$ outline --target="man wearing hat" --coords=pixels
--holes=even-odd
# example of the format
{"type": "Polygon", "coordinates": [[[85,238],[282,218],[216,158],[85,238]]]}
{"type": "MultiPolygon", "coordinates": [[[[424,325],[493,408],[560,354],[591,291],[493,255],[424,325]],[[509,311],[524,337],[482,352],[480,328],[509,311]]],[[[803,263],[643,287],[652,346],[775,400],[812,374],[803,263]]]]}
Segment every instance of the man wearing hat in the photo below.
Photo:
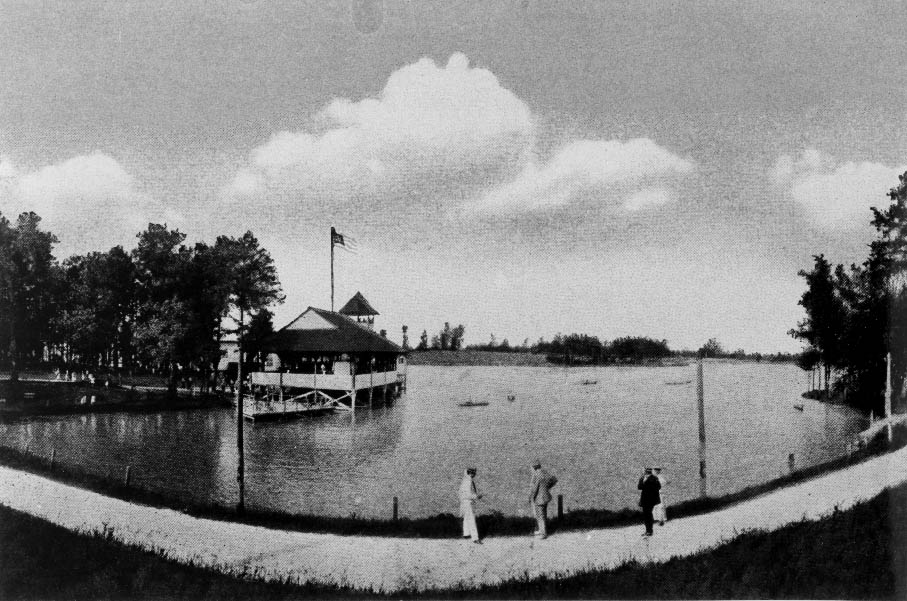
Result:
{"type": "Polygon", "coordinates": [[[550,489],[557,484],[557,479],[553,475],[542,469],[540,461],[536,460],[533,464],[533,472],[530,484],[530,491],[529,500],[533,508],[533,512],[537,522],[537,529],[534,535],[542,539],[547,538],[547,527],[546,520],[547,506],[551,499],[550,489]]]}
{"type": "Polygon", "coordinates": [[[472,543],[481,544],[477,528],[474,505],[476,501],[482,497],[477,491],[474,481],[474,477],[477,472],[475,468],[470,467],[466,469],[459,489],[460,511],[463,521],[463,538],[471,538],[472,543]]]}
{"type": "Polygon", "coordinates": [[[641,492],[639,504],[643,511],[646,532],[643,536],[652,536],[654,523],[653,508],[661,502],[660,495],[661,484],[658,478],[654,475],[652,467],[647,467],[644,474],[640,479],[638,483],[638,488],[641,492]]]}

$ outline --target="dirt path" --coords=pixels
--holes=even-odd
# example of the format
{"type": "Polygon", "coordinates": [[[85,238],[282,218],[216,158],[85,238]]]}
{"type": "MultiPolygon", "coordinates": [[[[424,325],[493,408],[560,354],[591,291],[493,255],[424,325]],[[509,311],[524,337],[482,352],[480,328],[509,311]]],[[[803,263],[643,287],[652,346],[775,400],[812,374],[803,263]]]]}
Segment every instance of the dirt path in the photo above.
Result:
{"type": "Polygon", "coordinates": [[[803,519],[815,519],[879,494],[883,489],[907,481],[907,448],[705,515],[671,521],[651,538],[642,537],[643,526],[566,532],[540,542],[528,536],[489,538],[483,546],[460,540],[415,539],[343,536],[281,531],[245,525],[194,518],[175,511],[136,505],[0,466],[0,503],[76,531],[112,530],[115,539],[159,551],[173,559],[201,563],[229,573],[253,575],[261,578],[343,584],[365,589],[391,592],[403,589],[425,590],[498,583],[507,579],[569,573],[580,569],[613,567],[631,558],[643,561],[664,561],[674,556],[684,556],[729,540],[746,529],[772,530],[803,519]]]}

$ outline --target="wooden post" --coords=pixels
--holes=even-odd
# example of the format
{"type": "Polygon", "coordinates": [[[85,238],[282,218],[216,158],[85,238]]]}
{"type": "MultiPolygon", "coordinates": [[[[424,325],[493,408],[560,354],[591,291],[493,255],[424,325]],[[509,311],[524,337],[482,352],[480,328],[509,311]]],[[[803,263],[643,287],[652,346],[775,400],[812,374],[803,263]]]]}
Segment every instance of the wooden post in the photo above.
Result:
{"type": "Polygon", "coordinates": [[[393,508],[392,512],[393,520],[396,521],[398,520],[398,512],[399,506],[398,497],[394,496],[393,499],[393,508]]]}
{"type": "Polygon", "coordinates": [[[795,455],[794,453],[790,453],[788,457],[788,464],[789,472],[792,472],[791,473],[795,471],[795,455]]]}
{"type": "Polygon", "coordinates": [[[131,475],[131,466],[126,465],[126,467],[124,479],[124,486],[128,487],[130,485],[131,475]]]}
{"type": "Polygon", "coordinates": [[[891,353],[889,352],[886,356],[886,381],[884,401],[885,419],[887,420],[886,429],[886,434],[887,442],[891,444],[892,438],[892,427],[891,423],[892,417],[892,394],[891,371],[891,353]]]}
{"type": "Polygon", "coordinates": [[[373,398],[374,382],[373,380],[375,363],[373,356],[370,362],[370,371],[369,376],[370,374],[369,397],[369,408],[371,408],[373,404],[373,398]]]}
{"type": "Polygon", "coordinates": [[[317,360],[315,363],[313,377],[314,386],[313,399],[313,403],[318,403],[318,392],[317,379],[318,365],[317,360]]]}
{"type": "Polygon", "coordinates": [[[382,400],[386,405],[387,401],[387,371],[383,371],[383,380],[384,378],[383,387],[383,396],[382,400]]]}
{"type": "Polygon", "coordinates": [[[563,495],[558,493],[557,502],[557,516],[560,521],[563,517],[563,495]]]}
{"type": "Polygon", "coordinates": [[[356,397],[357,393],[356,384],[356,369],[355,358],[351,356],[351,371],[352,385],[351,406],[351,410],[353,414],[355,413],[356,397]]]}
{"type": "Polygon", "coordinates": [[[706,467],[706,433],[705,424],[704,391],[703,361],[701,357],[697,365],[697,395],[698,413],[699,435],[699,458],[700,490],[701,496],[706,496],[707,492],[706,467]]]}
{"type": "Polygon", "coordinates": [[[54,471],[55,461],[55,448],[52,448],[52,450],[50,460],[50,471],[54,471]]]}

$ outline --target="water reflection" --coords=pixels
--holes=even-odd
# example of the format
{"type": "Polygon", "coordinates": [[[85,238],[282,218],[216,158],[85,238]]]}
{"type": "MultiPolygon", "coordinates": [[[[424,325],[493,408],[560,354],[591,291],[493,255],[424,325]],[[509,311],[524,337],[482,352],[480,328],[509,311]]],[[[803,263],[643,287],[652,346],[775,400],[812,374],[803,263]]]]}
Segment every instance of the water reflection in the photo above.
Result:
{"type": "MultiPolygon", "coordinates": [[[[665,368],[586,368],[412,367],[408,394],[391,407],[360,410],[280,423],[245,424],[248,506],[286,511],[343,515],[390,516],[392,497],[399,496],[401,514],[407,517],[457,511],[456,488],[464,466],[476,465],[487,508],[510,514],[526,514],[525,491],[533,458],[539,457],[560,479],[557,492],[564,495],[568,507],[633,507],[637,498],[636,483],[643,466],[661,464],[671,482],[670,495],[674,502],[699,495],[698,434],[694,366],[665,368]],[[465,408],[458,404],[468,400],[489,402],[488,406],[465,408]]],[[[136,485],[200,502],[234,505],[236,498],[236,422],[232,409],[147,414],[101,414],[40,418],[0,426],[0,443],[46,455],[55,447],[58,462],[76,464],[94,474],[121,477],[128,464],[136,485]]],[[[798,469],[844,454],[848,436],[860,429],[864,418],[850,409],[800,399],[801,373],[794,365],[707,364],[705,376],[708,492],[715,496],[786,474],[791,452],[798,469]],[[793,411],[793,404],[804,404],[804,412],[793,411]]]]}

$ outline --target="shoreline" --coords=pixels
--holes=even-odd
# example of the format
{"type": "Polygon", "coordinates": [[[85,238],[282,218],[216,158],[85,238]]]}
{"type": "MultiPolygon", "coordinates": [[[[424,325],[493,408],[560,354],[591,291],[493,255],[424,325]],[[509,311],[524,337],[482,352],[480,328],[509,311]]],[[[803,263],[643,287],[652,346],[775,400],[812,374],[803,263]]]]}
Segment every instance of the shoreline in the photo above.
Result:
{"type": "MultiPolygon", "coordinates": [[[[299,514],[249,508],[241,515],[232,507],[188,501],[165,494],[127,485],[120,480],[92,474],[67,465],[51,465],[51,459],[8,447],[0,447],[0,466],[16,469],[111,498],[161,509],[171,509],[189,516],[222,522],[279,529],[296,532],[349,536],[374,536],[399,539],[454,539],[460,537],[460,518],[450,512],[428,517],[391,519],[299,514]]],[[[669,505],[669,519],[694,517],[729,508],[790,486],[809,481],[896,451],[907,445],[907,423],[894,427],[894,439],[890,447],[880,433],[863,448],[851,454],[721,496],[696,498],[669,505]]],[[[551,518],[551,532],[574,532],[591,528],[606,528],[621,527],[639,523],[641,519],[638,509],[626,508],[615,510],[591,508],[566,511],[562,519],[551,518]]],[[[478,515],[478,523],[483,535],[493,537],[521,535],[531,532],[535,523],[533,518],[490,513],[478,515]]]]}
{"type": "Polygon", "coordinates": [[[171,510],[151,508],[106,497],[7,468],[0,468],[0,504],[78,533],[97,536],[188,565],[195,565],[235,577],[292,585],[341,587],[348,591],[413,594],[454,590],[482,592],[498,586],[508,588],[531,581],[552,582],[598,571],[610,571],[626,565],[655,564],[662,566],[678,558],[694,556],[759,530],[772,533],[793,524],[819,521],[847,510],[907,481],[907,451],[901,450],[702,516],[672,519],[651,538],[640,537],[641,526],[559,533],[542,542],[528,536],[488,538],[484,546],[465,544],[462,540],[408,539],[377,537],[345,537],[284,531],[194,518],[171,510]]]}

